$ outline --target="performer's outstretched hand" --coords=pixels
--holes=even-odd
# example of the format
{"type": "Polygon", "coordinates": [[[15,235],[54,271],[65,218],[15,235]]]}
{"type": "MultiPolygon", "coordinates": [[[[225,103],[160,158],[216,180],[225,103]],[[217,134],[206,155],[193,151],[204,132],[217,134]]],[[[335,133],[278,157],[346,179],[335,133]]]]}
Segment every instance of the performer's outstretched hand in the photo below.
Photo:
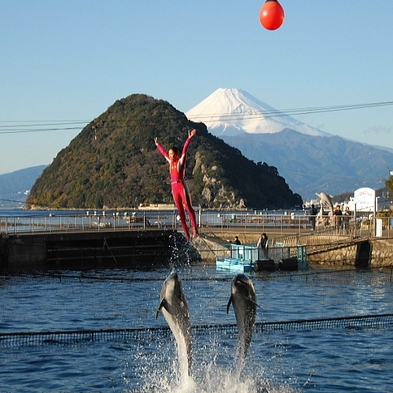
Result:
{"type": "Polygon", "coordinates": [[[159,144],[158,143],[158,139],[156,136],[154,139],[155,145],[159,144]]]}
{"type": "Polygon", "coordinates": [[[188,131],[188,137],[191,138],[198,132],[196,131],[198,130],[194,129],[190,131],[188,131]]]}

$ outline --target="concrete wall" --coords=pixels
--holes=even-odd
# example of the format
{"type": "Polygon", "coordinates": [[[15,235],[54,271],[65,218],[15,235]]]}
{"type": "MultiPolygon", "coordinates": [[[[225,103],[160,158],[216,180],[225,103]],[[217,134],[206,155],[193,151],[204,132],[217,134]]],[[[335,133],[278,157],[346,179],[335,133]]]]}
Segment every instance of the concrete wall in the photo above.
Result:
{"type": "Polygon", "coordinates": [[[20,236],[6,235],[1,237],[0,256],[0,268],[7,268],[11,265],[14,270],[24,270],[27,266],[31,269],[36,269],[42,267],[46,260],[46,248],[45,239],[41,236],[20,236]]]}
{"type": "MultiPolygon", "coordinates": [[[[18,235],[0,235],[0,271],[14,271],[40,269],[77,269],[123,267],[127,268],[157,266],[166,265],[173,256],[172,250],[175,246],[177,250],[178,259],[183,258],[182,251],[185,247],[186,242],[183,236],[175,231],[156,230],[126,231],[101,230],[90,232],[48,233],[22,234],[18,235]]],[[[193,255],[189,249],[187,254],[195,258],[200,258],[199,254],[193,255]]]]}
{"type": "Polygon", "coordinates": [[[393,239],[371,239],[369,240],[364,240],[352,245],[332,250],[318,252],[308,256],[307,259],[312,264],[325,265],[344,266],[367,267],[389,267],[393,266],[393,239]]]}

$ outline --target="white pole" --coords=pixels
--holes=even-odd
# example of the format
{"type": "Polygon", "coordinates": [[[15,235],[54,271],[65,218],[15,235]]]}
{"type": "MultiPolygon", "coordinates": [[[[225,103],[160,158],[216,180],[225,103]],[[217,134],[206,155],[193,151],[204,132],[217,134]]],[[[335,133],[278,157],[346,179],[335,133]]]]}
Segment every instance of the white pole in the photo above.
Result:
{"type": "Polygon", "coordinates": [[[375,196],[374,203],[374,211],[373,213],[374,217],[373,222],[374,220],[374,237],[375,237],[377,233],[376,232],[376,207],[377,199],[375,196]]]}

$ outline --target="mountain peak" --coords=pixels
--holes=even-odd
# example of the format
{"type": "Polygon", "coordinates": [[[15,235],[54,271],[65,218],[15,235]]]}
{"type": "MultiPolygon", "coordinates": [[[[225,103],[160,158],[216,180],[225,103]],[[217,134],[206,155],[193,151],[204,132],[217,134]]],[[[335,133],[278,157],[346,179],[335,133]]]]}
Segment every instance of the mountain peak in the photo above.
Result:
{"type": "Polygon", "coordinates": [[[155,136],[164,147],[182,146],[187,137],[187,130],[194,128],[198,130],[196,140],[189,146],[187,163],[188,173],[193,175],[189,180],[191,196],[195,204],[211,208],[224,208],[235,209],[244,206],[258,208],[287,208],[302,204],[302,198],[290,190],[284,178],[279,175],[277,169],[266,165],[259,165],[243,156],[240,152],[207,132],[206,127],[202,123],[196,124],[188,121],[185,116],[168,102],[142,94],[134,94],[125,98],[118,100],[103,113],[90,122],[70,143],[66,148],[62,149],[52,163],[43,172],[32,187],[27,204],[55,208],[127,208],[136,207],[141,203],[173,203],[168,180],[168,164],[158,151],[154,143],[155,136]]]}
{"type": "Polygon", "coordinates": [[[186,113],[187,118],[196,122],[203,122],[211,133],[217,136],[224,135],[229,136],[233,136],[245,133],[255,134],[276,133],[288,128],[304,134],[316,136],[331,136],[331,135],[298,121],[266,104],[245,91],[240,89],[232,88],[219,88],[209,96],[186,113]]]}

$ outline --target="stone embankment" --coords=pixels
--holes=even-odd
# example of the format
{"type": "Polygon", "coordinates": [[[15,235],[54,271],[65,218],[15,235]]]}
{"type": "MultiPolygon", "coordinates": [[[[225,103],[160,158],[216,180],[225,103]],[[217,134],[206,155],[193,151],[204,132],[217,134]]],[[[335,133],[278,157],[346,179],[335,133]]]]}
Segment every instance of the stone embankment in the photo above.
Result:
{"type": "Polygon", "coordinates": [[[338,266],[373,267],[371,268],[384,267],[393,267],[393,239],[374,239],[357,240],[359,241],[354,240],[345,244],[329,245],[321,246],[318,251],[317,246],[309,246],[307,253],[307,261],[311,264],[338,266]]]}

